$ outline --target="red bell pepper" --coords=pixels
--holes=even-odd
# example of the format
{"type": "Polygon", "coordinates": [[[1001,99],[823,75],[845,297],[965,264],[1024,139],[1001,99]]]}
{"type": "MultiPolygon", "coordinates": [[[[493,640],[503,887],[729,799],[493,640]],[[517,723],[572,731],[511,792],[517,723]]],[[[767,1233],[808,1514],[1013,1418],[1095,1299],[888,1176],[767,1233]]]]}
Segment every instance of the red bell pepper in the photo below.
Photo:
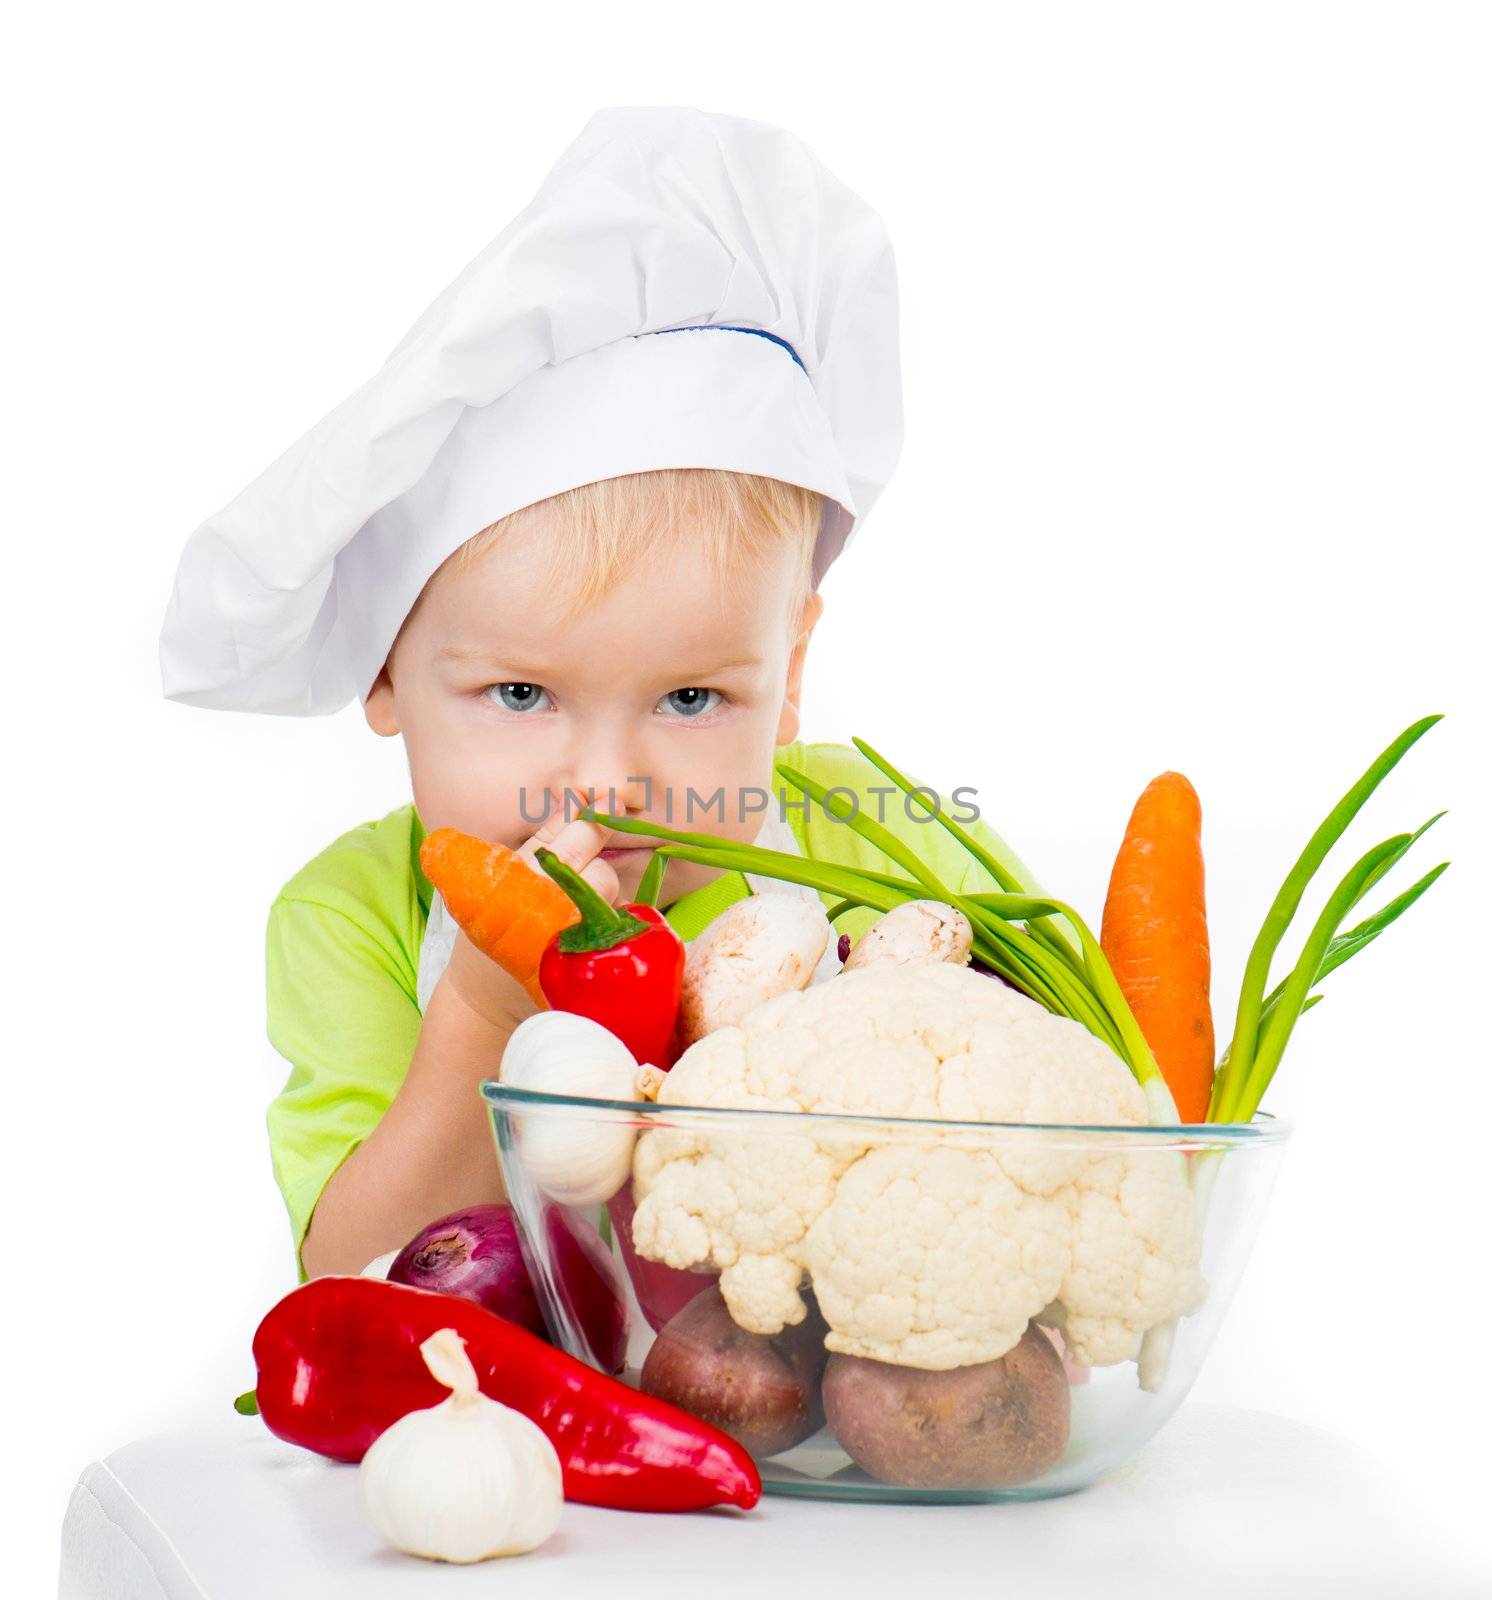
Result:
{"type": "Polygon", "coordinates": [[[749,1509],[761,1498],[761,1479],[752,1458],[735,1440],[678,1408],[630,1389],[538,1339],[532,1334],[465,1299],[361,1277],[326,1276],[311,1281],[288,1294],[263,1319],[252,1342],[258,1377],[254,1398],[267,1427],[278,1437],[333,1459],[358,1462],[379,1435],[407,1413],[439,1404],[449,1393],[428,1371],[418,1348],[433,1332],[450,1327],[463,1338],[483,1394],[530,1417],[552,1441],[562,1463],[565,1499],[616,1509],[681,1512],[725,1503],[749,1509]]]}
{"type": "Polygon", "coordinates": [[[635,1200],[630,1181],[606,1203],[612,1229],[643,1316],[654,1332],[660,1332],[672,1318],[698,1295],[718,1282],[718,1274],[677,1268],[642,1257],[636,1250],[632,1234],[635,1200]]]}
{"type": "Polygon", "coordinates": [[[639,903],[613,908],[583,877],[547,849],[537,850],[537,861],[571,898],[580,912],[580,921],[563,929],[551,939],[540,960],[539,985],[552,1008],[582,1014],[606,1027],[625,1043],[637,1061],[667,1069],[671,1064],[670,1047],[679,1008],[685,958],[684,944],[656,907],[639,903]]]}

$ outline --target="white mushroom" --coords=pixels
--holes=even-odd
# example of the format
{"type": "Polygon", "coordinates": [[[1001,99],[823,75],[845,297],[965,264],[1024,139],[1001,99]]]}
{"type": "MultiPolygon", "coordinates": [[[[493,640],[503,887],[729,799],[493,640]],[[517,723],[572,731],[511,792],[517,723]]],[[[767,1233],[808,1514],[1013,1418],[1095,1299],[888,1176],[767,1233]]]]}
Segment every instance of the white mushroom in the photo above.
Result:
{"type": "Polygon", "coordinates": [[[965,914],[941,901],[925,899],[905,902],[879,918],[852,948],[842,968],[846,972],[882,963],[905,964],[922,961],[946,962],[962,966],[968,962],[972,946],[972,928],[965,914]]]}
{"type": "Polygon", "coordinates": [[[792,895],[753,895],[735,903],[722,912],[689,947],[684,975],[679,1026],[680,1049],[723,1027],[734,1025],[757,1006],[779,995],[806,988],[830,937],[830,926],[822,904],[792,895]]]}

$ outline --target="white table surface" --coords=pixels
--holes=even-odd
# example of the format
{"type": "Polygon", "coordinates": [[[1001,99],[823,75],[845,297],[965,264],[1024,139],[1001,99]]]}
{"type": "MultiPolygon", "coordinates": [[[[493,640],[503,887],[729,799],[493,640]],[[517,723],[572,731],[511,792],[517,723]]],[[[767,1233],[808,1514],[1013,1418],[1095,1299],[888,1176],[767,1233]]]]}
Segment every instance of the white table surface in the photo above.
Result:
{"type": "Polygon", "coordinates": [[[382,1547],[360,1513],[356,1469],[329,1463],[271,1438],[255,1420],[234,1418],[133,1443],[85,1469],[71,1499],[63,1532],[61,1600],[402,1600],[498,1593],[513,1600],[588,1594],[615,1600],[693,1593],[715,1597],[990,1595],[1144,1597],[1395,1597],[1492,1595],[1492,1579],[1464,1549],[1455,1549],[1373,1461],[1340,1439],[1283,1418],[1200,1403],[1185,1407],[1138,1459],[1083,1493],[1047,1502],[969,1507],[861,1506],[766,1498],[755,1511],[656,1517],[566,1506],[559,1531],[541,1552],[466,1569],[422,1562],[382,1547]]]}

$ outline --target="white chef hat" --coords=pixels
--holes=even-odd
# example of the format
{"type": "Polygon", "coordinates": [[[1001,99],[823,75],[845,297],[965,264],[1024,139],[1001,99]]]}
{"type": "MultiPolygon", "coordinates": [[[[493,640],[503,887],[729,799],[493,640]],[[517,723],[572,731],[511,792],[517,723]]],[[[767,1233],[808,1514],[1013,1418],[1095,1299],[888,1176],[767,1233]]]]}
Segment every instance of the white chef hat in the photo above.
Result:
{"type": "Polygon", "coordinates": [[[202,706],[294,714],[331,713],[370,689],[404,620],[434,569],[472,535],[508,513],[587,482],[659,468],[719,468],[768,476],[816,490],[826,499],[814,574],[819,578],[891,475],[901,442],[895,267],[882,221],[793,135],[767,125],[680,108],[620,108],[596,114],[523,210],[425,312],[377,373],[192,535],[182,555],[159,647],[165,695],[202,706]]]}

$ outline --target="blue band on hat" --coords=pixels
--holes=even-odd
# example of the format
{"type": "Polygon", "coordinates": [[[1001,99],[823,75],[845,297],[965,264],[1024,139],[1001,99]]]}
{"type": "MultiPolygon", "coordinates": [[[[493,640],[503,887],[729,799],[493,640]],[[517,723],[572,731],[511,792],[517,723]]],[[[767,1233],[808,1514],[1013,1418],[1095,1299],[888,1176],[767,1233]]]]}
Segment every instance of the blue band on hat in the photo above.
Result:
{"type": "Polygon", "coordinates": [[[761,329],[739,326],[710,324],[654,330],[650,330],[650,334],[662,334],[689,331],[726,331],[747,334],[765,339],[786,351],[806,375],[806,367],[796,351],[787,341],[776,335],[761,329]]]}

